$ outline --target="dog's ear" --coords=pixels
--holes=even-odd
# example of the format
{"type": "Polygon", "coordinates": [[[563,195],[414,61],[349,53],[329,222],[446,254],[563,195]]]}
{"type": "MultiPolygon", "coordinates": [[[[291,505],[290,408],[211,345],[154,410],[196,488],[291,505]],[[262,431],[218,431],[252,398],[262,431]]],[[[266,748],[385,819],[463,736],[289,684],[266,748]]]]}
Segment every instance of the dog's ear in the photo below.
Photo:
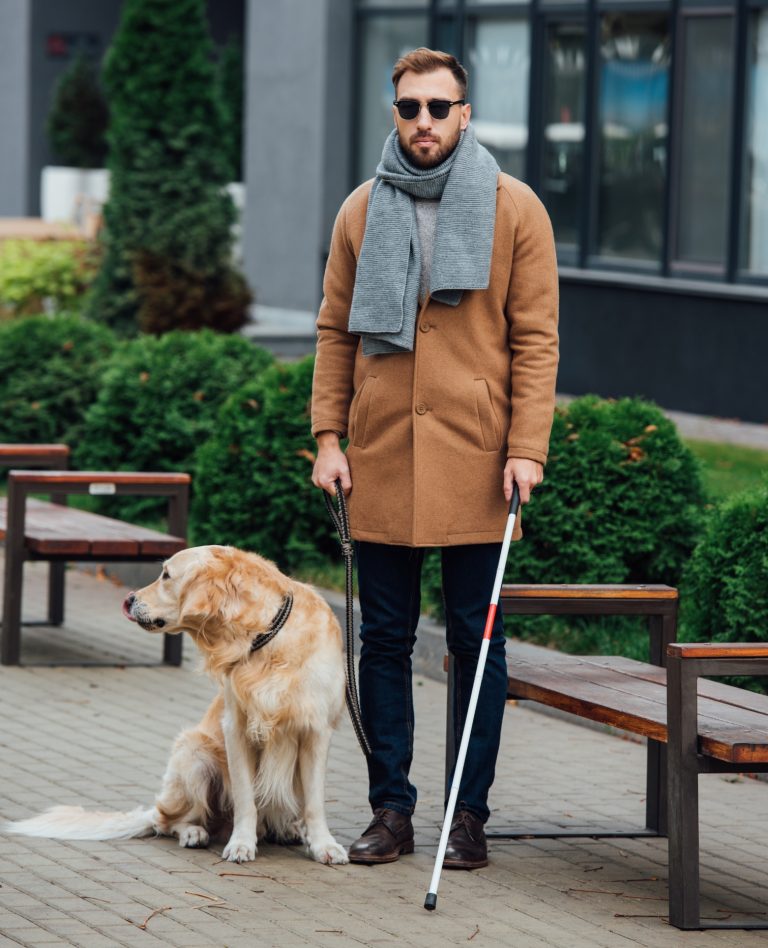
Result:
{"type": "Polygon", "coordinates": [[[180,603],[180,619],[182,624],[194,626],[205,625],[209,627],[230,622],[242,611],[242,604],[239,592],[240,585],[237,571],[222,563],[216,568],[202,570],[190,579],[183,592],[180,603]]]}

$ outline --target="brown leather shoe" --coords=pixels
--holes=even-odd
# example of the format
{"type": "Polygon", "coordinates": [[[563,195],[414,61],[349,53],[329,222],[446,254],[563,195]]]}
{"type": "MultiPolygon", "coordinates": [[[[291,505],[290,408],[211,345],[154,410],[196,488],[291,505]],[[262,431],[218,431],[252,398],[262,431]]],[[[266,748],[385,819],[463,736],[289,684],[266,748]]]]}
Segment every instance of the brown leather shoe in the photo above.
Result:
{"type": "Polygon", "coordinates": [[[401,854],[413,853],[414,849],[414,834],[410,816],[398,812],[387,808],[380,808],[374,811],[374,818],[362,835],[349,849],[349,861],[355,863],[370,864],[389,863],[397,860],[401,854]]]}
{"type": "Polygon", "coordinates": [[[474,869],[488,866],[487,845],[482,821],[473,814],[466,810],[460,810],[456,814],[452,823],[445,854],[444,867],[450,869],[474,869]]]}

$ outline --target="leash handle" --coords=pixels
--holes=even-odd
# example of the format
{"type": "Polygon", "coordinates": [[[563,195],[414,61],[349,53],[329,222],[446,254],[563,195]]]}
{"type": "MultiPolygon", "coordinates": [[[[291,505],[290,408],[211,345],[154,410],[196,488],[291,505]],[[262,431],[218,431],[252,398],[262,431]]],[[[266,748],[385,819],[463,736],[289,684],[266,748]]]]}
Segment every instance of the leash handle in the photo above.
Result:
{"type": "Polygon", "coordinates": [[[334,504],[329,493],[323,489],[324,500],[330,517],[337,531],[345,564],[346,616],[346,645],[345,654],[346,702],[353,728],[361,749],[366,757],[370,757],[371,749],[363,726],[356,680],[354,642],[353,611],[353,547],[350,534],[348,513],[345,496],[341,485],[341,481],[338,477],[335,482],[338,509],[334,504]]]}

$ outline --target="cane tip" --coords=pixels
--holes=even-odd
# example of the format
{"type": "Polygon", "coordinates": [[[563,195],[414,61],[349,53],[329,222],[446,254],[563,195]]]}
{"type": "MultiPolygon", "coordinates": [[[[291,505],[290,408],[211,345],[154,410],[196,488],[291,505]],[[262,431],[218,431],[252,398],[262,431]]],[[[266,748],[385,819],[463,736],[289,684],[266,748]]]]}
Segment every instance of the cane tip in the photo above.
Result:
{"type": "Polygon", "coordinates": [[[436,907],[437,899],[437,894],[430,892],[426,896],[424,904],[424,908],[429,911],[434,911],[436,907]]]}

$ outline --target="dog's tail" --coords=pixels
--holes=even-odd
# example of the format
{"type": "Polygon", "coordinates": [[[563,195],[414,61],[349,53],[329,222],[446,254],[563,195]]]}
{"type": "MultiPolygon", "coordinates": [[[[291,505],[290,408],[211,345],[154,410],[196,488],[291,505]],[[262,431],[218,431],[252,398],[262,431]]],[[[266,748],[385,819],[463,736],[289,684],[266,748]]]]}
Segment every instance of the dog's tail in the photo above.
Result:
{"type": "Polygon", "coordinates": [[[87,840],[125,839],[152,835],[155,831],[156,810],[137,808],[129,812],[87,811],[78,806],[56,806],[37,816],[24,820],[4,823],[2,829],[5,833],[58,839],[87,840]]]}

